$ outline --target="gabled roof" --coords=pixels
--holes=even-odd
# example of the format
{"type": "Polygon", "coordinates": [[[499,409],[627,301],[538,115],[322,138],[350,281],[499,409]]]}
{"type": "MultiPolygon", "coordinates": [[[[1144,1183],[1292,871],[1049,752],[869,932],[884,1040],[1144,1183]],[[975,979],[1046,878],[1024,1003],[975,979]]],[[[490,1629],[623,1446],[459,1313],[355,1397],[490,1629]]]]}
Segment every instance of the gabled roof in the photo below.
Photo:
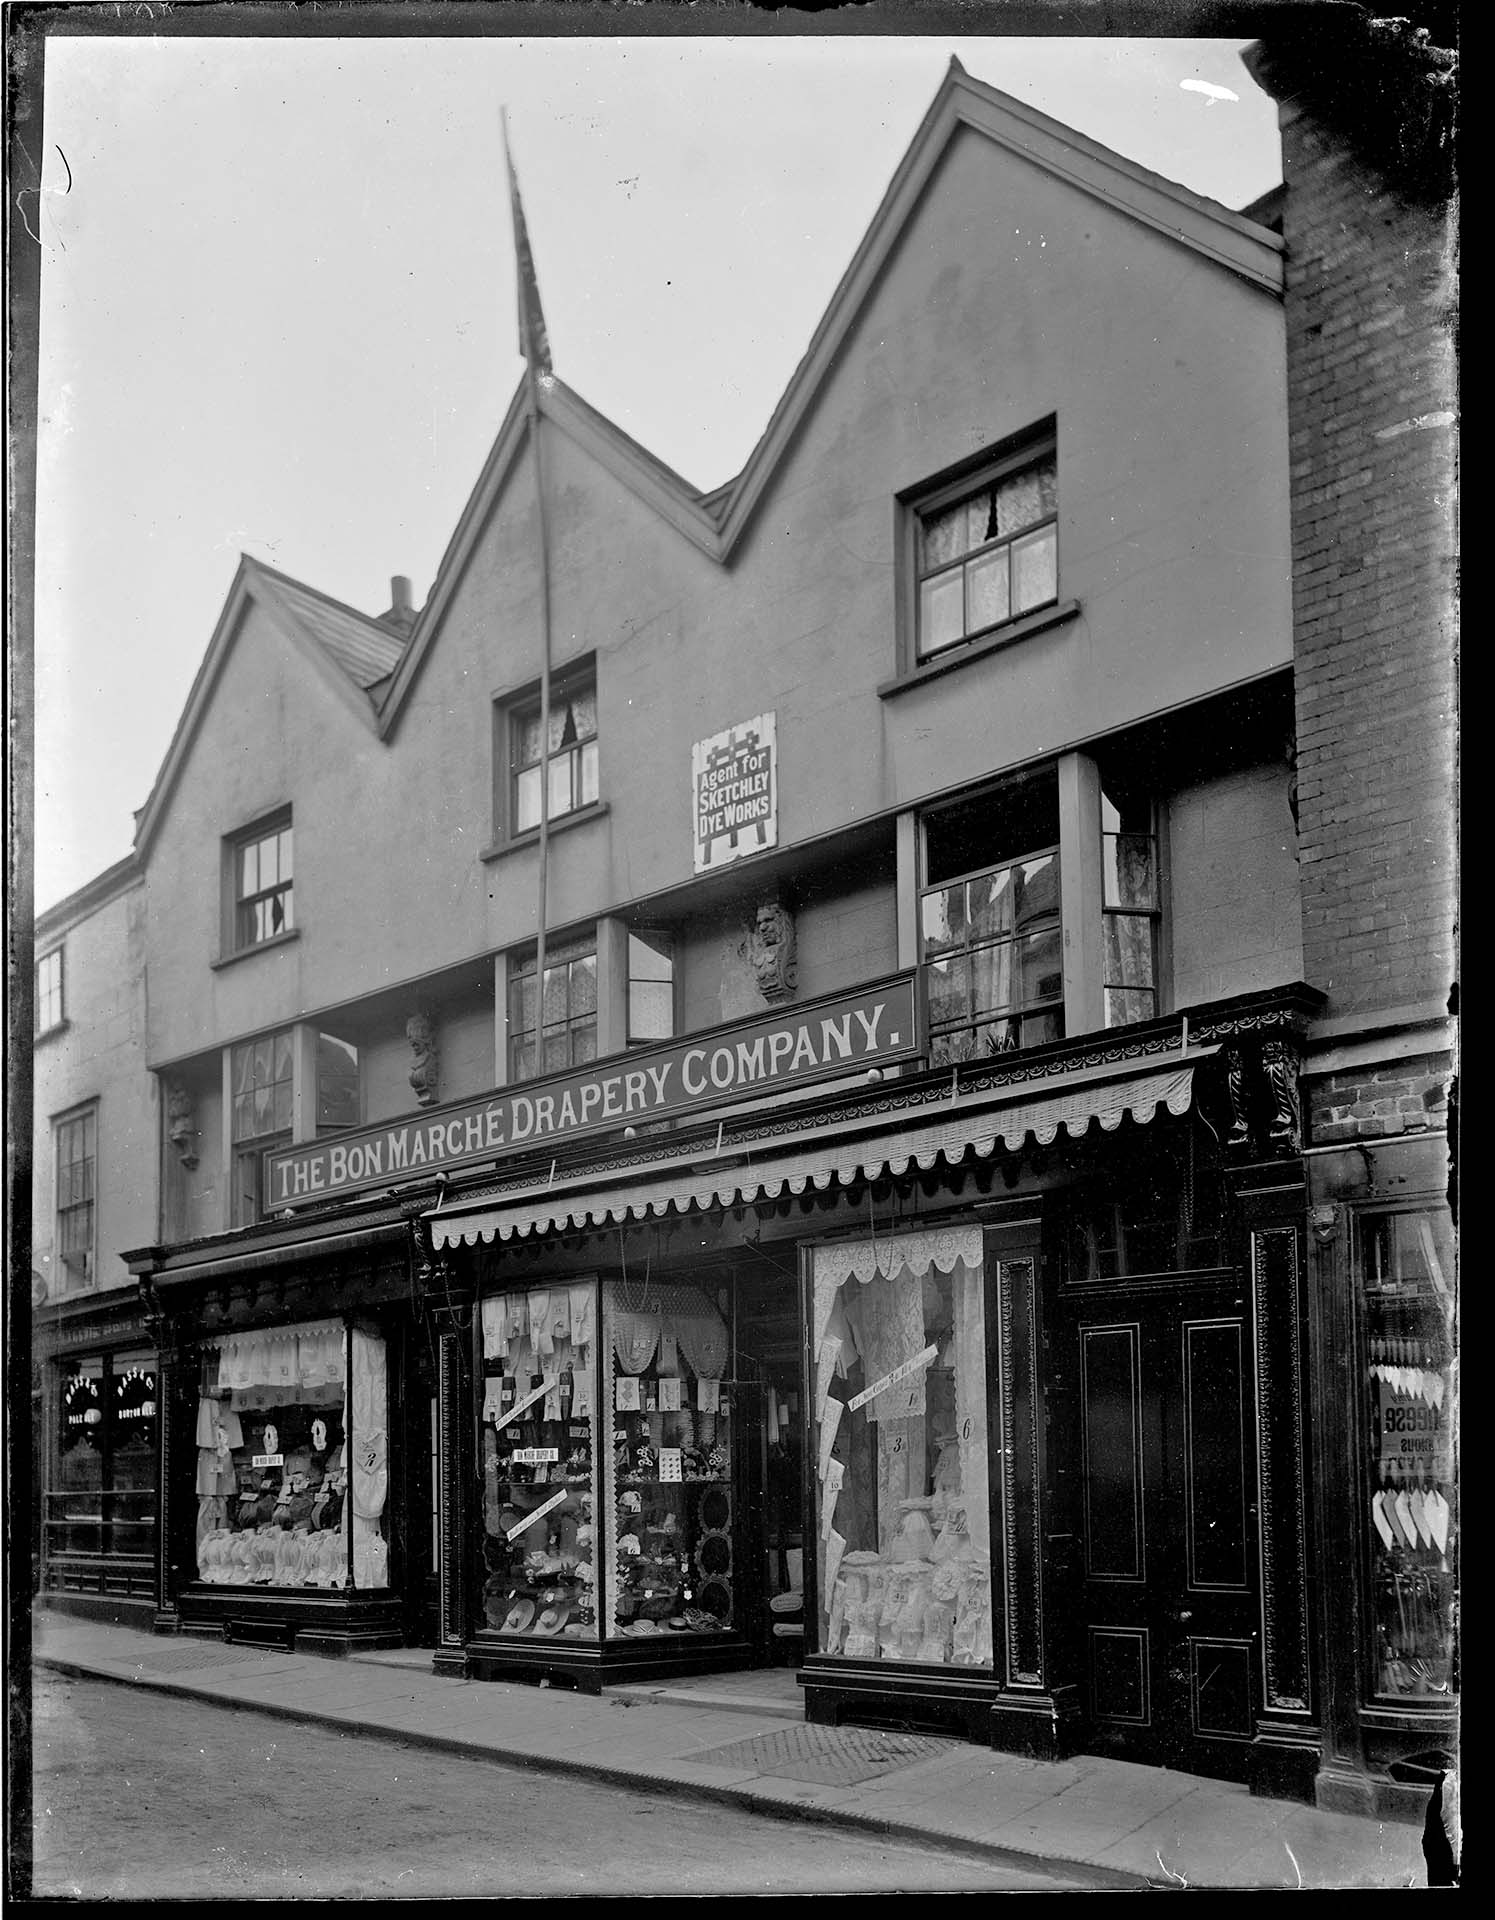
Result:
{"type": "MultiPolygon", "coordinates": [[[[708,557],[728,561],[836,361],[848,335],[952,141],[963,127],[1203,256],[1273,297],[1282,293],[1284,242],[1264,226],[1117,155],[1100,144],[968,75],[953,56],[943,81],[757,446],[736,479],[705,492],[697,491],[558,379],[541,381],[540,412],[708,557]]],[[[390,733],[488,516],[501,496],[528,435],[522,380],[438,570],[435,584],[409,637],[408,649],[380,702],[380,734],[390,733]]]]}
{"type": "Polygon", "coordinates": [[[86,882],[71,893],[35,916],[35,944],[38,952],[115,898],[140,884],[143,876],[138,856],[132,852],[86,882]]]}
{"type": "Polygon", "coordinates": [[[311,587],[255,562],[263,583],[278,597],[288,615],[301,625],[360,689],[367,691],[394,671],[405,648],[404,636],[377,619],[344,605],[311,587]]]}
{"type": "Polygon", "coordinates": [[[389,678],[405,649],[405,640],[378,621],[245,555],[241,555],[238,568],[150,796],[136,817],[136,852],[142,858],[157,828],[251,602],[261,608],[341,705],[377,738],[379,731],[372,688],[389,678]]]}

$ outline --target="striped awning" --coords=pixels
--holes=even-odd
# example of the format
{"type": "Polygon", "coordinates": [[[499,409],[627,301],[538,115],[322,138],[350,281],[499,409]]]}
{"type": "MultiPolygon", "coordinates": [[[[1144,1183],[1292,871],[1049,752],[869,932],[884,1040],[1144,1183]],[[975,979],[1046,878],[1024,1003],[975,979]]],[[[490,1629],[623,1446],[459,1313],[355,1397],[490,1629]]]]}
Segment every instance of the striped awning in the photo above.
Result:
{"type": "Polygon", "coordinates": [[[532,1187],[434,1211],[426,1215],[434,1247],[513,1241],[553,1231],[563,1232],[752,1203],[865,1178],[959,1163],[968,1152],[988,1158],[1000,1147],[1018,1152],[1030,1139],[1045,1146],[1062,1131],[1078,1140],[1092,1125],[1113,1132],[1126,1115],[1146,1123],[1161,1109],[1181,1115],[1192,1103],[1192,1063],[1133,1077],[1081,1084],[1012,1104],[946,1111],[944,1119],[889,1131],[883,1128],[850,1140],[843,1135],[801,1136],[795,1147],[744,1163],[741,1148],[727,1144],[725,1163],[698,1162],[669,1169],[644,1165],[623,1185],[614,1172],[607,1184],[583,1189],[575,1175],[564,1188],[532,1187]]]}

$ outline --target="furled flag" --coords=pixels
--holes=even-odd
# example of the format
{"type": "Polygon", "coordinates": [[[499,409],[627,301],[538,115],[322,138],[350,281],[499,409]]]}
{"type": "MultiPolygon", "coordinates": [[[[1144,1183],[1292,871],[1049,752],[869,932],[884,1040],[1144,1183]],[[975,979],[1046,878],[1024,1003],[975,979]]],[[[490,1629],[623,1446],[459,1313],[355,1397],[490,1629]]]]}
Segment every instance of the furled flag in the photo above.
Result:
{"type": "Polygon", "coordinates": [[[519,347],[533,373],[538,376],[550,376],[552,372],[551,354],[517,178],[509,151],[506,118],[504,128],[504,145],[510,192],[516,254],[518,291],[519,347]]]}

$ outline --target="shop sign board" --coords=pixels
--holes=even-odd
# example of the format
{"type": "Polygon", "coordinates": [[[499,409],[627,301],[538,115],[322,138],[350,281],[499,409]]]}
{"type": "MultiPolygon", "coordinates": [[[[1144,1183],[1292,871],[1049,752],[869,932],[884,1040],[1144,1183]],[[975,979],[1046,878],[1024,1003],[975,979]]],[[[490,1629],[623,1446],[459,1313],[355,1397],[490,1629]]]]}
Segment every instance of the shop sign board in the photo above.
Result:
{"type": "Polygon", "coordinates": [[[704,1115],[733,1102],[829,1078],[856,1074],[918,1056],[922,1046],[914,974],[909,971],[858,989],[651,1048],[633,1050],[570,1072],[496,1091],[484,1098],[266,1153],[264,1166],[267,1207],[276,1213],[376,1184],[496,1160],[518,1149],[532,1151],[629,1124],[704,1115]]]}
{"type": "Polygon", "coordinates": [[[733,861],[774,847],[777,843],[778,779],[775,714],[769,711],[695,743],[692,752],[694,870],[698,874],[725,866],[733,861]]]}

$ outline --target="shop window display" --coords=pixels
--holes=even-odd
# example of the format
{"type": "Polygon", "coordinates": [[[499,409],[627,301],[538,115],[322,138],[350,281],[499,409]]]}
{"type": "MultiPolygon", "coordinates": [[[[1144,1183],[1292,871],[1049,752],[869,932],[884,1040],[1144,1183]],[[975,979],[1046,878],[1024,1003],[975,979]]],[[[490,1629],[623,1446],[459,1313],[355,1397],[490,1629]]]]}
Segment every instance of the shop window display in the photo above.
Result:
{"type": "Polygon", "coordinates": [[[384,1340],[375,1333],[329,1321],[228,1337],[205,1358],[197,1416],[198,1576],[209,1584],[334,1590],[387,1588],[389,1557],[385,1531],[388,1482],[388,1386],[384,1340]]]}
{"type": "Polygon", "coordinates": [[[814,1275],[820,1651],[852,1660],[991,1668],[993,1660],[987,1434],[987,1348],[980,1230],[956,1229],[816,1248],[814,1275]]]}
{"type": "Polygon", "coordinates": [[[1359,1245],[1367,1348],[1370,1486],[1368,1492],[1372,1578],[1374,1693],[1404,1703],[1449,1701],[1456,1690],[1458,1582],[1457,1497],[1454,1447],[1457,1383],[1451,1223],[1444,1209],[1366,1214],[1360,1221],[1359,1245]]]}
{"type": "Polygon", "coordinates": [[[609,1580],[606,1586],[606,1632],[609,1637],[714,1636],[735,1624],[731,1413],[729,1377],[730,1335],[719,1302],[695,1284],[619,1281],[602,1289],[612,1439],[604,1462],[609,1580]]]}
{"type": "Polygon", "coordinates": [[[156,1501],[157,1390],[153,1356],[145,1352],[82,1357],[60,1380],[57,1458],[45,1494],[45,1541],[49,1555],[147,1556],[153,1551],[156,1501]]]}
{"type": "Polygon", "coordinates": [[[591,1279],[487,1297],[481,1306],[484,1383],[481,1436],[484,1532],[483,1610],[487,1627],[501,1634],[595,1642],[598,1635],[594,1487],[600,1420],[595,1400],[597,1284],[591,1279]]]}

